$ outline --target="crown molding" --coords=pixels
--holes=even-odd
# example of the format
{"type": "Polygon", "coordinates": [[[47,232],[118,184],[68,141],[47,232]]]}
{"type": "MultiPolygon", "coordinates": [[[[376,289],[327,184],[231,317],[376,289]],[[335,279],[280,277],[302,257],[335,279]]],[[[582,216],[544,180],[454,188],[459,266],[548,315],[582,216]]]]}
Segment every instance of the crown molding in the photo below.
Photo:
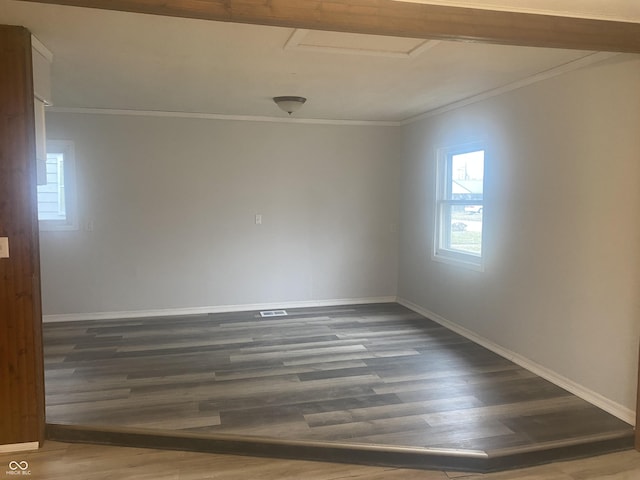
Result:
{"type": "Polygon", "coordinates": [[[106,115],[135,116],[171,118],[181,118],[234,121],[276,123],[301,124],[331,125],[352,126],[379,126],[396,127],[401,125],[401,121],[380,121],[325,119],[291,118],[285,117],[256,116],[250,115],[235,115],[189,112],[159,111],[120,109],[89,108],[77,107],[64,107],[57,106],[45,108],[47,112],[60,113],[106,115]]]}

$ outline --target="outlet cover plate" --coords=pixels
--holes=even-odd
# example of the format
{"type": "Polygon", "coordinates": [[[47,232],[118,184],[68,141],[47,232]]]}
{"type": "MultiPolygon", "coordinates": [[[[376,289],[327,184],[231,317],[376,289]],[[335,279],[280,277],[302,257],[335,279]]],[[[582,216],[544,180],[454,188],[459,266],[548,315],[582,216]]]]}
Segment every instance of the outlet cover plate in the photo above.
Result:
{"type": "Polygon", "coordinates": [[[9,241],[8,237],[0,237],[0,258],[9,258],[9,241]]]}

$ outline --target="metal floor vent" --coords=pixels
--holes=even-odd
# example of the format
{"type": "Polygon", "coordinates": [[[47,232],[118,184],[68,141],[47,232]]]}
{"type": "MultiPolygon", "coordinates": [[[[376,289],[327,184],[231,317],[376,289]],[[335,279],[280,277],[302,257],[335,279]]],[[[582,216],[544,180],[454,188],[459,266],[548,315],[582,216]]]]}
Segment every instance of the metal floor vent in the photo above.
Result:
{"type": "Polygon", "coordinates": [[[267,311],[260,311],[260,316],[263,317],[273,317],[286,316],[288,315],[286,311],[287,310],[269,310],[267,311]]]}

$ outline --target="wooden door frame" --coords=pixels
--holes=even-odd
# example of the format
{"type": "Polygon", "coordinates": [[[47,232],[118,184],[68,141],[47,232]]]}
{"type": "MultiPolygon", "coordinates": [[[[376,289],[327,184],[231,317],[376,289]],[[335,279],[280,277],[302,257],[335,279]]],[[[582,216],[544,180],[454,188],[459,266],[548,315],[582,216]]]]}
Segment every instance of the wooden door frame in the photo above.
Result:
{"type": "Polygon", "coordinates": [[[34,443],[41,444],[44,439],[45,417],[44,382],[44,365],[42,339],[42,325],[36,183],[35,142],[35,123],[31,34],[25,27],[0,25],[0,237],[8,237],[9,257],[0,259],[0,399],[0,444],[31,447],[34,443]]]}

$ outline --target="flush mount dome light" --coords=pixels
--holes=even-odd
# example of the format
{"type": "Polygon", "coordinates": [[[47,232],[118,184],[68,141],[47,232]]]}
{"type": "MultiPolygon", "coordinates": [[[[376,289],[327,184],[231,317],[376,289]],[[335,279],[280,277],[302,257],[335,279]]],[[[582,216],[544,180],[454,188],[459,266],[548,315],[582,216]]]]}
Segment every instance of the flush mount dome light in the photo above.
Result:
{"type": "Polygon", "coordinates": [[[278,105],[279,108],[286,112],[290,115],[300,109],[307,99],[303,97],[297,96],[279,96],[273,98],[274,102],[278,105]]]}

